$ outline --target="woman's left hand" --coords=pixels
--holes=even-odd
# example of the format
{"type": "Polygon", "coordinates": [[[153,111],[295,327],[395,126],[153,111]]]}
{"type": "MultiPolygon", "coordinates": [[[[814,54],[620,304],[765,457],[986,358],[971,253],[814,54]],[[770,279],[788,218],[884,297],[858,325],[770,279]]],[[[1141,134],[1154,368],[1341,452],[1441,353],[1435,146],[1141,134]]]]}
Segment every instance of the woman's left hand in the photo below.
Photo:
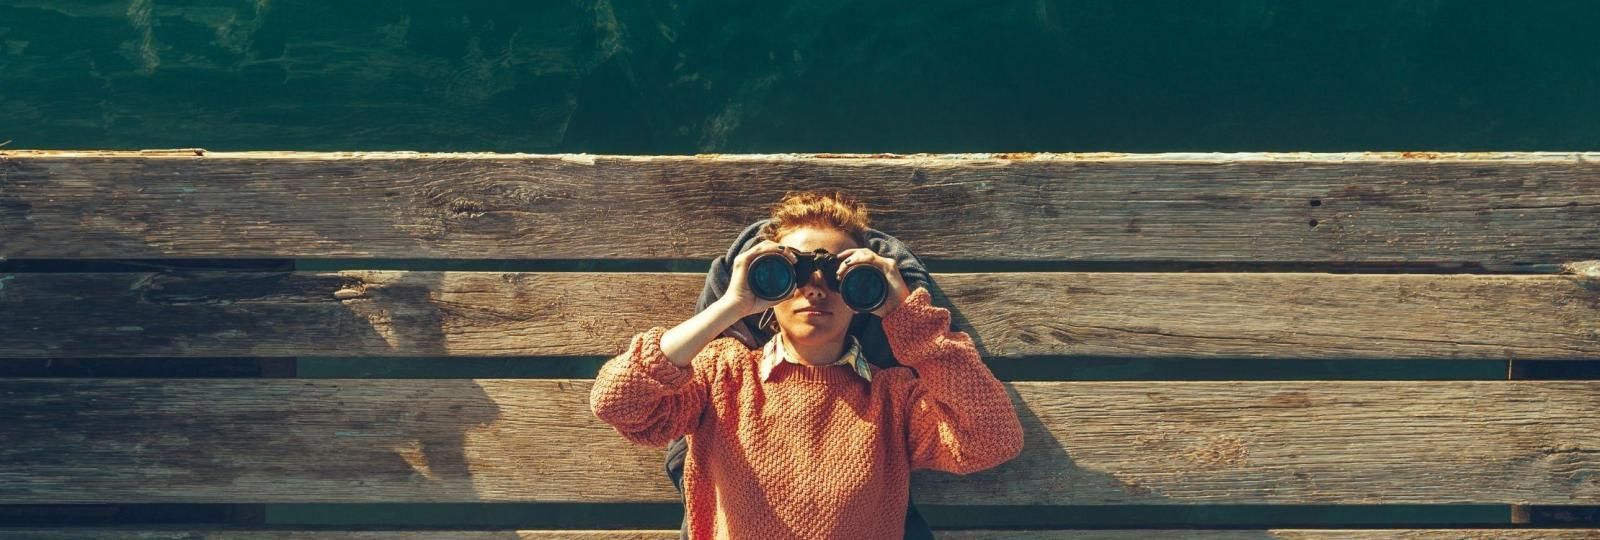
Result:
{"type": "Polygon", "coordinates": [[[871,265],[882,270],[888,283],[888,290],[887,297],[883,305],[871,313],[881,318],[885,318],[900,306],[911,293],[906,283],[898,270],[896,261],[879,255],[869,248],[854,248],[840,252],[838,256],[841,261],[837,277],[841,278],[850,266],[862,264],[871,265]]]}

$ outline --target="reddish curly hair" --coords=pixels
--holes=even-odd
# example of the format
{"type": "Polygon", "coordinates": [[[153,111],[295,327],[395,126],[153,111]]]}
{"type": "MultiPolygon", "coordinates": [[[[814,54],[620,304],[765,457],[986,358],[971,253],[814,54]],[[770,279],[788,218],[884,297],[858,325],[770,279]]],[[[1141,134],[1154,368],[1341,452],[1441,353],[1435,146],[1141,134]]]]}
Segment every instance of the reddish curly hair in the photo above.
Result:
{"type": "Polygon", "coordinates": [[[771,206],[770,222],[761,229],[760,234],[763,239],[774,241],[791,231],[804,227],[839,230],[850,236],[859,247],[867,247],[865,231],[870,227],[870,213],[865,203],[839,190],[788,192],[781,201],[771,206]]]}

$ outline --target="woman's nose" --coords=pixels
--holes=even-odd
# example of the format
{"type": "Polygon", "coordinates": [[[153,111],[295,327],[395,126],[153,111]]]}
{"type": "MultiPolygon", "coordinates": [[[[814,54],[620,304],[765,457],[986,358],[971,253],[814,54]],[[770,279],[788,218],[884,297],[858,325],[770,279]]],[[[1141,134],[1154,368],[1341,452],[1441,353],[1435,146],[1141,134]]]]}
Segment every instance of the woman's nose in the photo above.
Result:
{"type": "Polygon", "coordinates": [[[820,295],[826,294],[827,290],[825,283],[825,278],[821,275],[822,270],[814,270],[811,275],[805,277],[805,280],[797,290],[801,291],[804,294],[810,294],[815,293],[820,295]]]}

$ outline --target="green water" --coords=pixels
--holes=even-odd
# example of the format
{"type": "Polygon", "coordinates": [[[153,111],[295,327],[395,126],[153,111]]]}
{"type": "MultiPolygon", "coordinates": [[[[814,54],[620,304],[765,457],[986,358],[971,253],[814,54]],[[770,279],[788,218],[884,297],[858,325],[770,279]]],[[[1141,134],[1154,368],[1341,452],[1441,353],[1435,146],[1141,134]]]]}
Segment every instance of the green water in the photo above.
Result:
{"type": "Polygon", "coordinates": [[[827,151],[866,152],[1371,150],[1594,150],[1600,133],[1600,2],[1471,0],[1296,1],[851,1],[768,2],[701,0],[634,2],[587,0],[520,2],[444,1],[0,0],[0,139],[14,148],[360,149],[628,153],[827,151]]]}

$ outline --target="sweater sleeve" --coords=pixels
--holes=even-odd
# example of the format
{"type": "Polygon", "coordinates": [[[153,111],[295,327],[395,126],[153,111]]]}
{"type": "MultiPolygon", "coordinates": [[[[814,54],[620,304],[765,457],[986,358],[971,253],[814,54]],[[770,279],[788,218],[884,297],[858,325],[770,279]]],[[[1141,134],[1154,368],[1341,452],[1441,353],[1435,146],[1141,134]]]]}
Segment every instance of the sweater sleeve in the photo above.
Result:
{"type": "Polygon", "coordinates": [[[1023,432],[1011,399],[1005,387],[984,365],[971,337],[965,332],[949,330],[951,317],[948,309],[931,305],[931,293],[920,287],[882,321],[892,351],[900,362],[915,369],[918,378],[907,380],[903,389],[909,440],[907,444],[912,469],[931,469],[960,474],[966,474],[994,467],[1019,455],[1023,445],[1023,432]]]}
{"type": "Polygon", "coordinates": [[[678,437],[689,433],[696,427],[709,399],[709,388],[719,356],[732,340],[718,339],[709,344],[693,358],[690,367],[679,367],[671,363],[661,348],[661,339],[667,328],[654,327],[633,337],[627,350],[603,364],[591,390],[590,405],[595,416],[611,425],[628,440],[637,444],[660,447],[678,437]]]}

